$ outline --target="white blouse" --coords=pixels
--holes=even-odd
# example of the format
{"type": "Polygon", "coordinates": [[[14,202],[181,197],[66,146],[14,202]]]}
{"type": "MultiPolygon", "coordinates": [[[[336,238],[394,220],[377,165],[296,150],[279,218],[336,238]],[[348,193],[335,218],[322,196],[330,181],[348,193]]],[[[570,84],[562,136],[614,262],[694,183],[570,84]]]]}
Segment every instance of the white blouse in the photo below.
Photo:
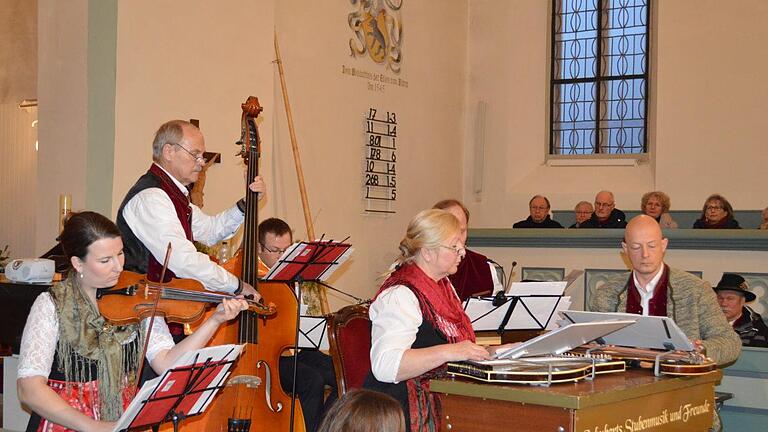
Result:
{"type": "MultiPolygon", "coordinates": [[[[24,330],[21,343],[18,373],[19,378],[34,376],[42,376],[47,378],[50,374],[57,345],[59,332],[59,320],[52,298],[48,292],[44,292],[37,297],[31,308],[24,330]]],[[[148,361],[152,361],[158,353],[164,350],[173,348],[174,343],[165,320],[161,317],[155,317],[146,355],[148,361]]],[[[149,319],[143,319],[142,324],[145,330],[149,324],[149,319]]],[[[133,341],[136,335],[127,342],[133,341]]]]}
{"type": "MultiPolygon", "coordinates": [[[[403,285],[394,285],[381,293],[371,305],[369,309],[369,317],[372,322],[372,343],[370,357],[373,374],[378,381],[389,383],[397,383],[396,378],[404,352],[412,346],[416,339],[417,332],[423,321],[421,310],[417,297],[409,288],[403,285]]],[[[458,299],[454,289],[450,289],[451,293],[458,299]]]]}

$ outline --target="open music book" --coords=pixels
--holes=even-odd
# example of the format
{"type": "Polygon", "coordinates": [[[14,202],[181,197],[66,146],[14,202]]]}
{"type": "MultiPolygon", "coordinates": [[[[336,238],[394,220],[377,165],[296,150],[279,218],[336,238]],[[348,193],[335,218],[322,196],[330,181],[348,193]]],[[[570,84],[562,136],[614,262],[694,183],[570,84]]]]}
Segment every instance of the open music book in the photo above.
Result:
{"type": "Polygon", "coordinates": [[[203,348],[199,350],[185,353],[162,375],[145,383],[118,420],[113,432],[125,431],[129,429],[147,427],[168,421],[168,416],[172,411],[187,417],[202,413],[212,401],[217,391],[222,388],[228,376],[231,367],[243,350],[244,346],[231,344],[203,348]]]}

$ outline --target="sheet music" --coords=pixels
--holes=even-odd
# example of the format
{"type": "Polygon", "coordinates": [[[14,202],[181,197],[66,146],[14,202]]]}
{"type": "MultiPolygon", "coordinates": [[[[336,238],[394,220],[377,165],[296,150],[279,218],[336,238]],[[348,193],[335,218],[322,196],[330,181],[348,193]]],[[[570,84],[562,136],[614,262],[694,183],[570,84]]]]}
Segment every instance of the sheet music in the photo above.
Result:
{"type": "Polygon", "coordinates": [[[327,320],[323,317],[308,316],[302,315],[300,318],[298,347],[301,348],[328,350],[329,348],[329,344],[327,334],[327,320]]]}
{"type": "Polygon", "coordinates": [[[351,245],[330,240],[319,240],[312,242],[297,242],[290,246],[281,256],[277,262],[264,277],[265,280],[280,280],[279,276],[285,272],[292,274],[298,274],[300,270],[305,281],[316,280],[324,281],[343,263],[348,260],[354,250],[351,245]],[[314,262],[304,268],[311,258],[314,262]]]}
{"type": "Polygon", "coordinates": [[[551,295],[562,296],[568,281],[552,281],[550,282],[513,282],[510,287],[507,295],[521,296],[540,295],[551,295]]]}
{"type": "MultiPolygon", "coordinates": [[[[180,394],[176,390],[185,383],[177,382],[173,375],[167,372],[162,375],[146,382],[143,385],[117,422],[113,432],[126,431],[140,414],[164,420],[158,417],[164,415],[170,407],[168,403],[173,403],[173,399],[167,399],[163,401],[158,401],[158,407],[154,410],[145,403],[152,398],[161,397],[165,394],[173,395],[180,394]]],[[[238,345],[231,344],[203,348],[196,351],[192,351],[182,354],[168,371],[191,366],[196,359],[199,366],[209,360],[215,363],[235,361],[242,351],[245,345],[238,345]]],[[[202,391],[201,396],[196,399],[193,405],[186,411],[188,415],[193,415],[201,412],[210,404],[217,389],[202,391]]],[[[205,380],[213,387],[217,386],[228,377],[232,363],[227,363],[222,366],[216,375],[205,380]]]]}
{"type": "MultiPolygon", "coordinates": [[[[522,296],[516,305],[505,328],[507,330],[527,330],[547,328],[555,324],[555,310],[568,309],[559,305],[567,299],[568,307],[570,306],[570,297],[561,297],[554,295],[549,297],[538,297],[522,296]]],[[[492,297],[470,297],[465,303],[465,312],[469,317],[475,331],[482,331],[497,330],[501,323],[508,309],[513,303],[508,300],[504,305],[497,307],[492,304],[492,297]]]]}
{"type": "Polygon", "coordinates": [[[496,353],[495,359],[515,359],[528,356],[535,356],[561,354],[586,343],[634,323],[634,320],[617,321],[582,323],[571,324],[553,331],[548,332],[508,349],[496,353]]]}
{"type": "Polygon", "coordinates": [[[546,326],[546,330],[553,330],[559,327],[557,319],[559,312],[569,310],[572,303],[571,296],[563,296],[560,302],[556,307],[552,318],[546,326]]]}

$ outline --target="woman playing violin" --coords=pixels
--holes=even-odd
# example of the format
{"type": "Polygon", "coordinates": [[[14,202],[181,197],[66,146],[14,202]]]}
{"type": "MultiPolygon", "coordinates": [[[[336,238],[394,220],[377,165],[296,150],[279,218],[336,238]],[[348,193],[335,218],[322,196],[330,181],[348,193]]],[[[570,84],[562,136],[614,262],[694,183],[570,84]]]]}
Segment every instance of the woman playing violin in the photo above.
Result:
{"type": "MultiPolygon", "coordinates": [[[[68,277],[37,298],[32,306],[22,337],[17,385],[19,399],[34,411],[26,431],[110,431],[131,399],[141,359],[142,345],[149,326],[149,318],[135,325],[113,326],[100,314],[96,301],[98,289],[114,286],[123,269],[123,245],[119,230],[112,221],[95,212],[81,212],[69,216],[60,237],[61,245],[71,265],[68,277]]],[[[158,373],[164,373],[183,352],[202,348],[220,325],[249,307],[242,298],[224,300],[213,315],[192,335],[175,346],[164,319],[156,317],[152,325],[146,356],[150,366],[158,373]]]]}

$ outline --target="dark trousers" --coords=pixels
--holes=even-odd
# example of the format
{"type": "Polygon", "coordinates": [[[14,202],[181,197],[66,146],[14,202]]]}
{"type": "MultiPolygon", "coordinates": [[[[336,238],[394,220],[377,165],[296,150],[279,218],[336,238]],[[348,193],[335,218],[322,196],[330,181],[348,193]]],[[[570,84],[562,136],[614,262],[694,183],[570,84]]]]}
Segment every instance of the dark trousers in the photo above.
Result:
{"type": "MultiPolygon", "coordinates": [[[[322,352],[314,350],[301,350],[297,357],[296,391],[303,413],[307,432],[314,432],[321,422],[324,415],[327,410],[337,398],[337,387],[332,358],[322,352]],[[324,396],[326,384],[332,388],[326,401],[324,396]]],[[[279,367],[281,386],[289,395],[292,389],[294,356],[280,358],[279,367]]]]}

